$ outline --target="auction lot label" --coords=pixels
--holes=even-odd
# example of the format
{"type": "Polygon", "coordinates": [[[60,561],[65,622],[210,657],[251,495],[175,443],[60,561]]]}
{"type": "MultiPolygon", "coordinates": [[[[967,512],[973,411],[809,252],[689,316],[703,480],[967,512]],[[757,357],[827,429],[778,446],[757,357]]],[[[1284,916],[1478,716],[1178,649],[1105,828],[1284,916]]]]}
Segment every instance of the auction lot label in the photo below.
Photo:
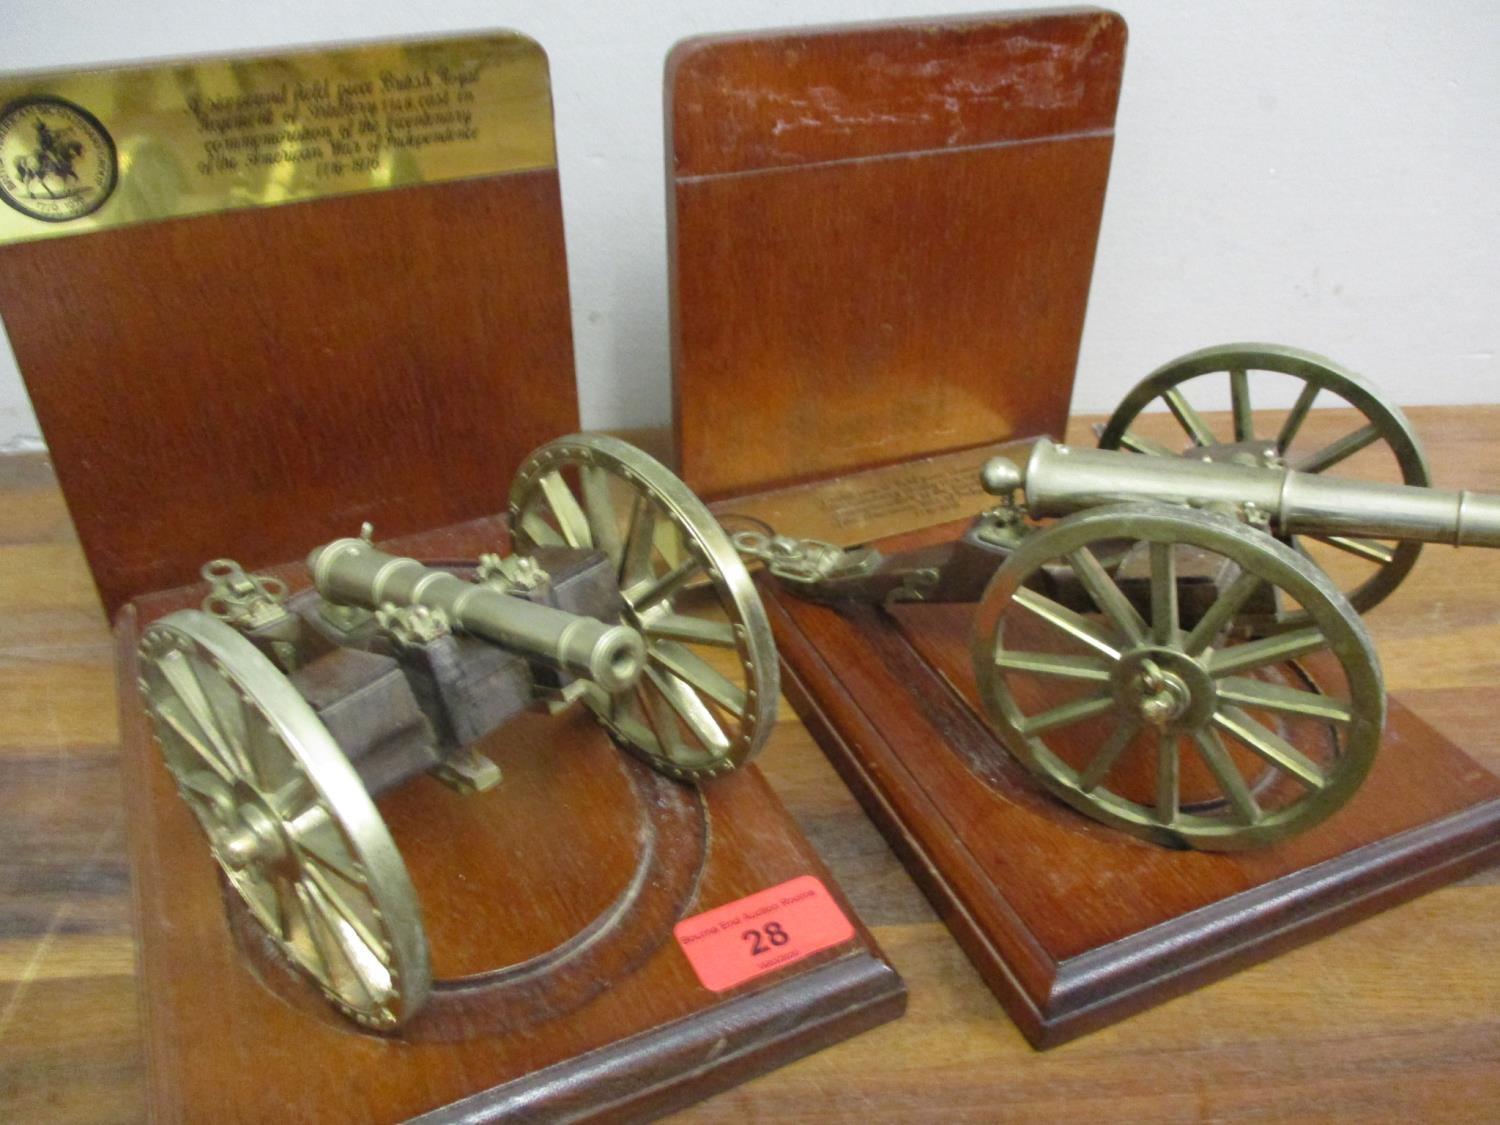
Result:
{"type": "Polygon", "coordinates": [[[524,36],[509,33],[70,73],[58,72],[0,78],[0,203],[0,244],[104,229],[139,222],[549,167],[555,164],[550,88],[545,54],[524,36]]]}
{"type": "Polygon", "coordinates": [[[855,937],[854,928],[820,880],[812,876],[804,876],[681,921],[674,928],[674,935],[704,987],[720,993],[855,937]]]}

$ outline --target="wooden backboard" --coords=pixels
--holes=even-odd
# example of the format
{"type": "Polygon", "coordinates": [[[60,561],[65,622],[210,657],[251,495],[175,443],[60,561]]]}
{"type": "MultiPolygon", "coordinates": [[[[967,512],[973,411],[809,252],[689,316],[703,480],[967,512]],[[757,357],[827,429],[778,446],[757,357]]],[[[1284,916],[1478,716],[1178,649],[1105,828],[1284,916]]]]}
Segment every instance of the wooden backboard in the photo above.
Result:
{"type": "Polygon", "coordinates": [[[194,581],[202,562],[228,555],[251,567],[283,561],[369,520],[382,536],[398,535],[501,511],[512,471],[536,445],[578,427],[561,210],[545,56],[535,42],[506,34],[251,60],[5,80],[0,91],[87,108],[118,149],[119,184],[97,212],[70,223],[4,213],[15,240],[0,232],[0,311],[108,614],[133,596],[194,581]],[[279,91],[290,128],[313,130],[344,121],[363,146],[371,168],[357,183],[324,143],[317,158],[275,161],[307,150],[266,145],[262,171],[247,173],[255,131],[280,126],[235,118],[235,104],[256,112],[279,91]],[[473,112],[472,137],[446,131],[437,114],[460,114],[473,112]],[[234,139],[238,170],[208,168],[234,139]],[[421,162],[460,155],[433,175],[421,162]],[[316,81],[332,82],[314,113],[316,81]]]}
{"type": "Polygon", "coordinates": [[[1113,12],[1078,10],[712,37],[682,42],[667,61],[670,259],[673,273],[675,418],[682,476],[702,495],[721,497],[1026,435],[1061,432],[1067,417],[1110,160],[1126,27],[1113,12]]]}

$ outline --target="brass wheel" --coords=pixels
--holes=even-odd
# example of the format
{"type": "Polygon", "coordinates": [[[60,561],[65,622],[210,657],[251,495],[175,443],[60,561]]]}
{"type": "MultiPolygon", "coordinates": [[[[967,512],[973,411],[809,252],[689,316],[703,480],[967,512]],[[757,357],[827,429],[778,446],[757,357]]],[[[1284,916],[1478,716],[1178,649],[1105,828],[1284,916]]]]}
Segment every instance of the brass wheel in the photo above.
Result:
{"type": "Polygon", "coordinates": [[[745,763],[759,750],[774,724],[778,693],[778,669],[770,629],[760,599],[739,556],[713,516],[686,486],[657,461],[627,443],[603,435],[573,435],[542,446],[521,468],[510,492],[510,523],[518,552],[555,545],[604,551],[615,569],[624,605],[622,621],[641,632],[648,652],[645,671],[634,689],[611,696],[594,688],[584,695],[586,702],[618,741],[662,772],[682,779],[722,774],[745,763]],[[689,606],[706,611],[699,616],[685,611],[689,606]]]}
{"type": "Polygon", "coordinates": [[[313,979],[334,1004],[360,1023],[377,1028],[394,1028],[420,1009],[431,987],[431,969],[418,903],[404,864],[364,785],[312,708],[273,664],[233,628],[202,612],[188,609],[163,618],[147,629],[141,645],[141,690],[167,765],[209,839],[213,855],[250,910],[292,963],[313,979]]]}
{"type": "Polygon", "coordinates": [[[1378,749],[1384,718],[1384,693],[1376,656],[1359,618],[1326,575],[1286,545],[1237,521],[1193,510],[1132,504],[1095,509],[1066,518],[1028,539],[994,575],[980,606],[972,655],[983,705],[1009,751],[1061,799],[1097,820],[1169,846],[1229,851],[1263,845],[1307,829],[1343,805],[1363,781],[1378,749]],[[1233,624],[1243,605],[1270,587],[1299,608],[1308,624],[1274,636],[1241,642],[1233,624]],[[1069,566],[1077,578],[1072,607],[1050,597],[1049,564],[1069,566]],[[1182,598],[1187,571],[1217,578],[1209,597],[1182,598]],[[1127,578],[1120,568],[1120,544],[1134,544],[1141,565],[1127,578]],[[1314,680],[1293,661],[1327,651],[1314,680]]]}
{"type": "MultiPolygon", "coordinates": [[[[1234,344],[1207,348],[1173,360],[1148,376],[1127,395],[1101,432],[1100,448],[1120,448],[1150,455],[1179,456],[1178,450],[1131,431],[1142,413],[1158,402],[1166,406],[1189,442],[1180,455],[1215,460],[1250,460],[1318,474],[1348,466],[1357,455],[1363,473],[1414,486],[1428,486],[1432,480],[1428,464],[1414,431],[1400,410],[1365,380],[1328,359],[1293,348],[1262,344],[1234,344]],[[1299,440],[1308,414],[1316,402],[1356,409],[1365,420],[1331,443],[1316,445],[1299,440]],[[1275,388],[1294,402],[1281,424],[1256,433],[1251,386],[1268,398],[1274,382],[1287,385],[1275,388]],[[1227,389],[1231,406],[1230,433],[1216,433],[1190,398],[1227,389]]],[[[1341,588],[1357,612],[1366,612],[1395,590],[1414,566],[1423,544],[1341,536],[1290,538],[1291,545],[1325,569],[1338,573],[1341,588]]],[[[1299,628],[1308,623],[1304,614],[1258,624],[1279,629],[1299,628]]]]}

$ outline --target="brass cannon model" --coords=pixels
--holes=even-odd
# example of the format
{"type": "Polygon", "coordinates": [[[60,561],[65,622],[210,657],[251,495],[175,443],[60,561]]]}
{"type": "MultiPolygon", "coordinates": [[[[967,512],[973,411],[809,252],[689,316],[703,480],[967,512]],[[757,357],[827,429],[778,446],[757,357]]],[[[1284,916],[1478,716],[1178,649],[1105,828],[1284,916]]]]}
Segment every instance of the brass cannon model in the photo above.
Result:
{"type": "Polygon", "coordinates": [[[547,444],[526,460],[511,488],[509,508],[513,553],[462,564],[427,565],[378,550],[365,535],[319,546],[306,560],[313,586],[288,598],[286,584],[219,559],[203,569],[213,586],[201,609],[177,611],[153,623],[143,637],[140,687],[168,766],[232,887],[280,950],[345,1014],[369,1027],[394,1028],[419,1011],[431,987],[430,959],[420,908],[402,857],[371,798],[427,771],[467,792],[493,787],[501,775],[477,745],[523,709],[583,704],[623,748],[672,777],[692,782],[728,773],[754,756],[774,725],[778,670],[766,618],[749,576],[725,533],[686,487],[652,458],[616,439],[581,434],[547,444]]]}
{"type": "Polygon", "coordinates": [[[1167,846],[1222,850],[1260,846],[1310,828],[1346,803],[1367,775],[1381,742],[1386,700],[1379,662],[1359,615],[1395,590],[1425,542],[1500,547],[1500,496],[1432,490],[1425,459],[1406,419],[1363,381],[1329,361],[1304,352],[1261,345],[1234,345],[1197,352],[1164,366],[1135,388],[1100,432],[1100,449],[1067,448],[1044,439],[1034,443],[1024,464],[998,457],[983,466],[982,486],[1001,501],[953,540],[896,554],[742,531],[737,544],[792,591],[816,600],[978,602],[971,661],[983,710],[1003,744],[1054,795],[1093,818],[1167,846]],[[1359,412],[1355,423],[1335,441],[1309,446],[1299,440],[1319,396],[1359,412]],[[1257,435],[1251,408],[1252,374],[1259,394],[1277,377],[1290,407],[1272,433],[1257,435]],[[1177,448],[1141,435],[1141,414],[1153,400],[1164,402],[1183,438],[1177,448]],[[1189,395],[1215,388],[1228,392],[1231,432],[1216,432],[1189,395]],[[1378,463],[1400,483],[1340,476],[1378,463]]]}

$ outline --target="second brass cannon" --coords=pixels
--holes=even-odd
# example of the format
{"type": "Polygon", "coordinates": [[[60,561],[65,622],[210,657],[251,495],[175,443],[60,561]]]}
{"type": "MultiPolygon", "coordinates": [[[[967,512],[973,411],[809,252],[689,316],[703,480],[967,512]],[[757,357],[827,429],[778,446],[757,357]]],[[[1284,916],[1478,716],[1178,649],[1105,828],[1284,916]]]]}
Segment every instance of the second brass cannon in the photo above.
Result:
{"type": "Polygon", "coordinates": [[[1001,501],[955,539],[885,557],[879,550],[744,533],[738,540],[786,588],[819,601],[978,602],[971,662],[983,711],[1005,747],[1055,795],[1091,817],[1168,846],[1223,850],[1262,846],[1309,828],[1344,806],[1366,777],[1380,748],[1386,699],[1379,661],[1359,614],[1390,594],[1410,571],[1422,543],[1500,547],[1500,496],[1429,488],[1426,462],[1404,417],[1357,377],[1310,353],[1258,345],[1233,345],[1185,356],[1147,378],[1102,430],[1101,449],[1069,448],[1041,438],[1022,459],[994,458],[982,467],[982,486],[1001,501]],[[1268,370],[1303,380],[1292,409],[1269,435],[1256,436],[1247,373],[1268,370]],[[1331,442],[1300,450],[1294,442],[1320,392],[1360,412],[1355,426],[1331,442]],[[1233,406],[1229,432],[1217,431],[1183,394],[1188,384],[1225,377],[1233,406]],[[1162,399],[1182,430],[1185,444],[1175,449],[1135,432],[1143,404],[1162,399]],[[1396,465],[1402,484],[1339,475],[1366,449],[1396,465]]]}

